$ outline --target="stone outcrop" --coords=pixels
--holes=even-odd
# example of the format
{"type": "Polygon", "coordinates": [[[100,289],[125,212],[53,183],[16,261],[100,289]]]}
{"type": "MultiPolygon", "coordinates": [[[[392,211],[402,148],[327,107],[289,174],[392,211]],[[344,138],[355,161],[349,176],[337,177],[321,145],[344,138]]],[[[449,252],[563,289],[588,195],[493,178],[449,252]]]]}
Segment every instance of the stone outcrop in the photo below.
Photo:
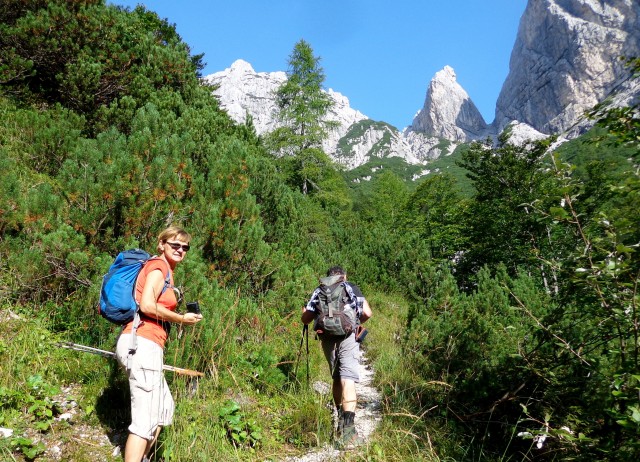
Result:
{"type": "Polygon", "coordinates": [[[546,135],[539,132],[527,124],[516,121],[511,121],[505,128],[506,137],[509,143],[516,145],[521,145],[528,141],[537,141],[548,137],[546,135]]]}
{"type": "Polygon", "coordinates": [[[400,132],[390,125],[383,122],[377,122],[367,119],[354,124],[340,141],[336,149],[332,154],[335,160],[349,169],[354,168],[367,162],[374,157],[378,158],[397,157],[403,158],[409,164],[423,164],[442,155],[451,153],[458,144],[452,143],[445,143],[446,147],[440,147],[442,143],[441,139],[410,131],[400,132]]]}
{"type": "Polygon", "coordinates": [[[640,0],[530,0],[521,19],[516,42],[511,55],[510,71],[497,101],[495,127],[499,131],[512,121],[517,120],[547,134],[565,132],[578,122],[586,110],[590,109],[609,95],[628,74],[619,58],[621,56],[640,56],[640,0]]]}
{"type": "Polygon", "coordinates": [[[441,71],[437,72],[429,84],[423,108],[416,115],[410,128],[411,131],[459,142],[464,142],[484,137],[487,133],[487,125],[479,111],[465,90],[458,84],[454,70],[449,66],[445,66],[441,71]]]}

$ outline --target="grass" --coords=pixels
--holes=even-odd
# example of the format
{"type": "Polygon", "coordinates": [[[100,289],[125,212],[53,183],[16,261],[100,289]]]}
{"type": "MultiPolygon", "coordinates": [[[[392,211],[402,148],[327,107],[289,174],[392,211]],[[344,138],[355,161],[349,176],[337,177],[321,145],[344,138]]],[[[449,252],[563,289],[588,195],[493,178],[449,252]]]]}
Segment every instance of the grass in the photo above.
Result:
{"type": "Polygon", "coordinates": [[[0,453],[10,455],[11,460],[32,460],[38,458],[47,459],[52,455],[44,451],[55,446],[65,451],[70,460],[109,460],[111,452],[91,441],[90,436],[81,444],[74,428],[90,428],[100,435],[105,433],[96,411],[95,392],[104,389],[104,378],[109,366],[102,358],[92,357],[80,359],[72,352],[57,347],[58,335],[51,333],[41,320],[14,316],[5,306],[0,325],[0,426],[14,431],[12,437],[0,439],[0,453]],[[71,415],[71,419],[63,418],[71,415]]]}
{"type": "MultiPolygon", "coordinates": [[[[113,359],[56,347],[58,341],[66,339],[64,333],[52,334],[45,319],[6,316],[6,308],[0,328],[0,426],[14,430],[14,438],[0,438],[0,451],[3,460],[47,460],[51,456],[44,448],[56,446],[62,450],[62,460],[122,460],[120,455],[113,456],[114,446],[123,446],[130,420],[128,386],[126,376],[113,359]],[[76,405],[72,420],[59,420],[66,411],[58,403],[67,399],[72,387],[76,405]],[[101,443],[94,442],[100,436],[101,443]]],[[[331,437],[332,423],[327,404],[329,399],[306,388],[306,356],[302,356],[299,366],[297,386],[282,388],[282,375],[275,362],[279,354],[273,354],[262,364],[260,355],[250,355],[248,349],[256,343],[249,342],[238,347],[235,360],[220,365],[217,374],[209,374],[197,382],[170,373],[166,375],[177,405],[174,423],[162,431],[155,453],[157,460],[262,460],[300,452],[328,441],[331,437]]],[[[327,379],[328,373],[319,347],[310,339],[310,381],[327,379]]],[[[288,338],[278,340],[297,353],[299,339],[298,328],[288,338]]],[[[177,338],[173,347],[174,359],[180,360],[184,352],[179,350],[189,343],[177,338]]],[[[268,355],[270,349],[256,350],[268,355]]],[[[106,338],[104,344],[112,343],[112,339],[106,338]]]]}
{"type": "MultiPolygon", "coordinates": [[[[300,352],[301,324],[293,319],[275,342],[255,331],[257,338],[266,338],[261,345],[253,341],[236,345],[230,360],[217,359],[215,374],[208,368],[206,377],[197,380],[166,373],[176,404],[174,423],[163,430],[155,451],[155,460],[172,461],[252,461],[281,460],[286,456],[299,455],[331,441],[333,428],[328,368],[318,342],[309,336],[309,388],[306,379],[306,347],[300,352]],[[319,394],[312,389],[315,382],[327,383],[327,394],[319,394]],[[295,362],[298,376],[292,381],[295,362]]],[[[11,317],[4,314],[0,329],[0,426],[14,429],[14,438],[0,438],[0,450],[3,460],[49,460],[51,447],[59,446],[63,460],[90,460],[121,461],[123,456],[113,451],[125,443],[130,416],[127,378],[114,360],[55,347],[58,341],[65,340],[66,332],[52,333],[45,318],[11,317]],[[66,401],[76,403],[71,420],[61,420],[60,416],[70,410],[61,404],[66,401]]],[[[375,315],[367,324],[370,333],[362,346],[376,373],[374,381],[384,391],[382,423],[366,446],[342,454],[345,461],[417,460],[426,461],[453,460],[437,456],[451,452],[443,443],[442,436],[448,434],[429,419],[432,410],[415,408],[418,378],[403,361],[401,346],[408,306],[401,298],[375,292],[367,294],[375,315]]],[[[175,339],[170,350],[179,367],[189,342],[180,337],[175,339]]],[[[114,342],[110,335],[102,335],[104,346],[114,342]]],[[[237,337],[231,332],[230,337],[216,340],[217,344],[237,337]]]]}
{"type": "Polygon", "coordinates": [[[414,387],[420,380],[404,360],[401,344],[405,332],[408,306],[404,299],[385,294],[373,294],[369,299],[374,315],[367,326],[371,332],[365,342],[367,356],[373,362],[376,374],[374,380],[383,393],[382,411],[383,419],[367,452],[369,459],[378,461],[391,460],[440,461],[430,433],[429,412],[419,414],[414,411],[414,387]]]}

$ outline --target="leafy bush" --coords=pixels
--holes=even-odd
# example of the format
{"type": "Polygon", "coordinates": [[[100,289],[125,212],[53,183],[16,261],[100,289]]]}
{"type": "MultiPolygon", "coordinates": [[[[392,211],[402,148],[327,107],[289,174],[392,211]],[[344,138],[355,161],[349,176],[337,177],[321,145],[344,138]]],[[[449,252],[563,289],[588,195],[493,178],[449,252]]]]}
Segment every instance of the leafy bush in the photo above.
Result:
{"type": "Polygon", "coordinates": [[[247,419],[240,407],[235,401],[228,401],[224,407],[219,410],[218,414],[226,431],[227,435],[234,446],[238,447],[247,446],[253,448],[260,444],[262,437],[262,430],[255,420],[247,419]]]}

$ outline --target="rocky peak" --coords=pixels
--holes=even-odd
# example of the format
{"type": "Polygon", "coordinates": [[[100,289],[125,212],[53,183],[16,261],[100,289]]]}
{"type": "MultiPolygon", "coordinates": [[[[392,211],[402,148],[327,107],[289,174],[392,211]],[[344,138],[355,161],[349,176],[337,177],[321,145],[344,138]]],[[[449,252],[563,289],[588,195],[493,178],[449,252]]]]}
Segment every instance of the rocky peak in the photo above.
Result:
{"type": "Polygon", "coordinates": [[[248,114],[253,117],[253,123],[257,133],[262,134],[273,130],[277,127],[276,122],[277,107],[275,102],[274,93],[277,89],[287,78],[285,72],[257,73],[249,63],[240,59],[234,62],[231,67],[202,78],[205,82],[219,86],[214,92],[232,119],[238,123],[244,123],[248,114]]]}
{"type": "Polygon", "coordinates": [[[423,107],[414,118],[410,130],[416,132],[445,139],[464,142],[484,136],[486,132],[487,124],[467,93],[457,82],[455,71],[450,66],[446,66],[436,73],[429,85],[423,107]]]}
{"type": "Polygon", "coordinates": [[[567,131],[583,116],[584,112],[606,98],[628,73],[624,68],[619,56],[640,56],[640,0],[530,0],[521,19],[516,42],[511,55],[510,71],[497,101],[495,127],[500,130],[513,120],[521,121],[544,133],[559,133],[567,131]]]}
{"type": "MultiPolygon", "coordinates": [[[[278,126],[276,98],[275,93],[281,84],[287,80],[286,72],[256,72],[250,64],[242,60],[237,60],[230,67],[222,71],[206,76],[203,80],[218,87],[214,92],[220,101],[221,105],[228,113],[231,118],[238,123],[245,123],[247,115],[251,115],[256,132],[260,135],[271,132],[278,126]]],[[[331,154],[335,151],[339,141],[345,134],[351,125],[368,118],[360,112],[350,107],[348,97],[330,89],[326,92],[334,100],[334,107],[327,115],[327,120],[337,121],[340,125],[329,133],[329,137],[323,145],[325,151],[331,154]]]]}
{"type": "MultiPolygon", "coordinates": [[[[323,145],[323,150],[337,162],[350,169],[366,163],[373,158],[396,157],[402,158],[409,164],[424,164],[442,155],[451,154],[457,143],[443,143],[441,138],[408,129],[401,133],[394,127],[383,122],[372,121],[360,112],[350,107],[348,97],[330,89],[326,92],[334,100],[334,106],[327,116],[327,120],[339,122],[337,127],[330,132],[328,138],[323,145]]],[[[278,127],[277,110],[275,99],[275,91],[287,79],[286,72],[256,72],[250,64],[242,60],[237,60],[227,69],[204,77],[204,81],[215,86],[214,93],[231,118],[238,123],[245,123],[248,114],[252,117],[254,127],[259,135],[269,133],[278,127]]],[[[455,73],[448,67],[437,75],[437,81],[455,81],[455,73]]],[[[467,121],[465,110],[460,110],[460,120],[467,121]]],[[[462,94],[461,99],[468,99],[465,92],[459,87],[457,94],[462,94]]],[[[459,107],[470,105],[476,113],[475,106],[470,103],[458,103],[459,107]]],[[[452,88],[449,82],[445,87],[452,88]]]]}
{"type": "Polygon", "coordinates": [[[238,59],[232,64],[228,71],[229,74],[233,74],[237,75],[242,74],[256,74],[251,64],[241,59],[238,59]]]}

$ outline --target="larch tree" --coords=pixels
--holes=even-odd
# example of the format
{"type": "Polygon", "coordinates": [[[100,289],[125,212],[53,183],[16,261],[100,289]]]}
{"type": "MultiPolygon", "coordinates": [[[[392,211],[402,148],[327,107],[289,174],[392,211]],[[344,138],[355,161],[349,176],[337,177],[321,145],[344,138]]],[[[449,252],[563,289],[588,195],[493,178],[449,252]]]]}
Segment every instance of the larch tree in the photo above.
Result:
{"type": "Polygon", "coordinates": [[[281,126],[273,132],[270,138],[273,150],[280,155],[296,158],[297,174],[302,180],[302,191],[306,194],[310,185],[318,190],[317,181],[322,178],[318,173],[327,159],[322,150],[322,142],[328,137],[328,130],[336,126],[336,122],[326,121],[326,116],[334,103],[332,99],[323,89],[325,74],[319,63],[321,58],[315,56],[311,47],[306,41],[300,40],[294,47],[288,62],[287,80],[276,91],[276,101],[279,111],[278,115],[281,126]]]}

